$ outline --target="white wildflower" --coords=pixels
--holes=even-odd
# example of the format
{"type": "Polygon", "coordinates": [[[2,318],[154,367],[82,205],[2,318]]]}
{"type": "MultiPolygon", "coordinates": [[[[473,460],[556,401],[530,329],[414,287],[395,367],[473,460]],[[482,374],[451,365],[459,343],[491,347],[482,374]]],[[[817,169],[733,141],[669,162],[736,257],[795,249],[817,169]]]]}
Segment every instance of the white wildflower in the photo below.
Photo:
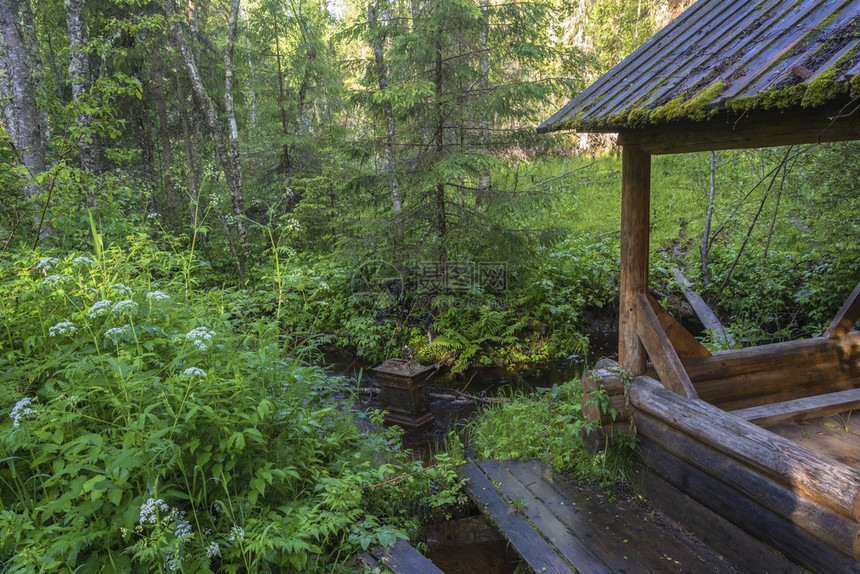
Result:
{"type": "Polygon", "coordinates": [[[146,294],[146,299],[151,302],[152,301],[160,301],[170,299],[170,296],[166,294],[161,291],[153,291],[146,294]]]}
{"type": "Polygon", "coordinates": [[[137,303],[131,300],[122,300],[113,305],[113,312],[118,313],[126,312],[139,306],[137,303]]]}
{"type": "Polygon", "coordinates": [[[325,282],[321,282],[320,284],[320,288],[324,290],[329,290],[330,288],[330,286],[325,282]]]}
{"type": "Polygon", "coordinates": [[[68,275],[49,275],[43,280],[43,284],[48,285],[52,285],[56,283],[62,282],[73,278],[68,275]]]}
{"type": "Polygon", "coordinates": [[[121,327],[115,327],[107,330],[104,334],[105,340],[108,341],[108,340],[114,343],[117,343],[118,339],[124,335],[128,329],[128,325],[125,325],[121,327]]]}
{"type": "Polygon", "coordinates": [[[171,571],[175,571],[180,569],[182,560],[180,556],[173,553],[169,553],[166,558],[166,567],[171,571]]]}
{"type": "Polygon", "coordinates": [[[183,376],[196,377],[206,377],[207,375],[205,371],[199,368],[195,367],[189,367],[183,371],[183,376]]]}
{"type": "Polygon", "coordinates": [[[74,258],[72,262],[75,263],[82,263],[91,264],[95,262],[91,259],[85,256],[79,256],[74,258]]]}
{"type": "Polygon", "coordinates": [[[162,499],[156,499],[151,497],[140,507],[140,517],[139,524],[143,525],[147,523],[154,524],[157,520],[157,516],[156,512],[159,507],[164,511],[167,506],[162,499]]]}
{"type": "Polygon", "coordinates": [[[186,340],[191,342],[196,348],[202,352],[208,351],[208,344],[216,333],[205,327],[198,327],[190,331],[186,336],[186,340]]]}
{"type": "Polygon", "coordinates": [[[244,538],[244,531],[241,527],[237,525],[233,525],[229,536],[228,541],[232,542],[237,541],[241,542],[244,538]]]}
{"type": "Polygon", "coordinates": [[[19,428],[21,419],[32,412],[30,406],[32,403],[32,399],[25,397],[16,403],[11,412],[9,417],[13,419],[13,428],[19,428]]]}
{"type": "Polygon", "coordinates": [[[90,318],[95,318],[103,315],[108,312],[111,305],[112,301],[108,299],[104,299],[96,302],[89,308],[88,313],[90,318]]]}
{"type": "Polygon", "coordinates": [[[205,551],[208,558],[212,558],[220,554],[220,549],[217,543],[213,541],[208,546],[205,551]]]}
{"type": "Polygon", "coordinates": [[[160,217],[160,214],[154,211],[151,212],[147,214],[147,219],[151,219],[160,217]]]}
{"type": "Polygon", "coordinates": [[[132,290],[128,287],[123,284],[119,283],[120,284],[114,284],[107,286],[107,290],[108,289],[121,294],[132,294],[132,290]]]}
{"type": "Polygon", "coordinates": [[[68,334],[71,335],[77,330],[73,323],[67,321],[65,322],[61,322],[49,328],[49,337],[68,334]]]}
{"type": "Polygon", "coordinates": [[[185,520],[180,520],[176,522],[175,529],[175,535],[177,539],[181,539],[187,537],[191,535],[191,525],[189,521],[185,520]]]}
{"type": "Polygon", "coordinates": [[[36,270],[43,270],[47,271],[51,269],[51,268],[58,263],[58,259],[54,257],[43,257],[36,266],[36,270]]]}

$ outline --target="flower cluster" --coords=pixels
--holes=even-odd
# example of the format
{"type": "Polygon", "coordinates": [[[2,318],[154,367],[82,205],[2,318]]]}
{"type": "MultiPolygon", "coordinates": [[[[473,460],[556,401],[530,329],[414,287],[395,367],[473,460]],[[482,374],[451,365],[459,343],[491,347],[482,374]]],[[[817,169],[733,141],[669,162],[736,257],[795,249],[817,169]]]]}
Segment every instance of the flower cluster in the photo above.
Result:
{"type": "Polygon", "coordinates": [[[230,542],[239,541],[241,542],[244,538],[244,531],[241,527],[237,525],[233,525],[228,539],[230,542]]]}
{"type": "Polygon", "coordinates": [[[126,312],[139,306],[137,303],[131,300],[122,300],[113,305],[113,312],[118,313],[126,312]]]}
{"type": "Polygon", "coordinates": [[[182,560],[178,554],[171,553],[166,556],[166,567],[171,571],[175,571],[180,569],[182,560]]]}
{"type": "Polygon", "coordinates": [[[183,371],[183,376],[196,377],[201,377],[205,378],[207,375],[205,371],[199,368],[195,367],[189,367],[183,371]]]}
{"type": "Polygon", "coordinates": [[[155,499],[150,497],[140,509],[140,518],[139,522],[141,525],[148,523],[152,524],[156,523],[157,519],[156,511],[159,509],[163,512],[168,512],[171,508],[161,499],[155,499]]]}
{"type": "Polygon", "coordinates": [[[58,263],[58,259],[54,257],[43,257],[35,267],[36,270],[42,270],[47,271],[51,269],[55,265],[58,263]]]}
{"type": "Polygon", "coordinates": [[[129,328],[128,324],[121,327],[114,327],[107,330],[104,334],[105,340],[110,342],[117,343],[118,339],[124,335],[129,328]]]}
{"type": "Polygon", "coordinates": [[[220,550],[219,546],[216,542],[212,541],[206,549],[205,551],[208,558],[212,558],[220,554],[220,550]]]}
{"type": "Polygon", "coordinates": [[[128,294],[128,295],[132,294],[132,290],[128,287],[123,284],[119,283],[118,284],[114,284],[107,286],[107,289],[115,292],[121,294],[128,294]]]}
{"type": "Polygon", "coordinates": [[[95,262],[91,259],[85,256],[79,256],[74,258],[72,262],[75,263],[82,263],[91,264],[95,262]]]}
{"type": "Polygon", "coordinates": [[[202,352],[208,351],[208,344],[216,333],[205,327],[198,327],[190,331],[186,336],[186,340],[191,342],[196,348],[202,352]]]}
{"type": "MultiPolygon", "coordinates": [[[[181,518],[176,521],[175,528],[175,534],[177,539],[182,539],[191,535],[191,525],[189,521],[188,521],[181,518]]],[[[184,512],[180,512],[180,517],[184,517],[184,512]]]]}
{"type": "Polygon", "coordinates": [[[19,428],[21,419],[32,412],[30,406],[32,403],[32,399],[25,397],[16,403],[11,412],[9,417],[13,419],[13,428],[19,428]]]}
{"type": "Polygon", "coordinates": [[[49,275],[43,280],[43,284],[48,285],[52,285],[56,283],[62,282],[73,278],[69,275],[49,275]]]}
{"type": "Polygon", "coordinates": [[[96,318],[108,312],[112,303],[112,301],[108,299],[104,299],[96,302],[89,308],[88,313],[90,318],[96,318]]]}
{"type": "Polygon", "coordinates": [[[68,334],[70,335],[76,331],[76,328],[73,323],[67,321],[65,322],[61,322],[49,328],[49,337],[68,334]]]}
{"type": "Polygon", "coordinates": [[[146,299],[151,302],[154,301],[160,301],[170,299],[170,296],[162,292],[163,291],[156,291],[148,292],[146,295],[146,299]]]}

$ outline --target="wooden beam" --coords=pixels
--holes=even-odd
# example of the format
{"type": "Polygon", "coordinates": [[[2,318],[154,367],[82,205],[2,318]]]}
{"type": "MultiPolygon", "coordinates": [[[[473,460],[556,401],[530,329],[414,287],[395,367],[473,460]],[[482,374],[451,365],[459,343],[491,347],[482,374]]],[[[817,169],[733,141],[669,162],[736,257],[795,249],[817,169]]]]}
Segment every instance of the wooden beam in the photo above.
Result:
{"type": "Polygon", "coordinates": [[[637,299],[637,314],[636,318],[637,332],[651,359],[653,366],[664,386],[680,395],[690,398],[698,398],[698,395],[668,337],[664,331],[646,294],[640,294],[637,299]]]}
{"type": "Polygon", "coordinates": [[[767,426],[810,419],[860,409],[860,389],[851,389],[843,391],[831,393],[732,411],[732,414],[760,426],[767,426]]]}
{"type": "Polygon", "coordinates": [[[703,326],[712,332],[712,337],[714,341],[729,348],[735,346],[735,342],[731,334],[727,332],[718,318],[712,310],[705,302],[700,295],[691,289],[691,284],[689,281],[678,268],[672,268],[673,275],[682,293],[693,309],[703,326]]]}
{"type": "Polygon", "coordinates": [[[679,322],[658,302],[648,293],[648,300],[672,345],[680,358],[700,357],[709,356],[711,353],[679,322]]]}
{"type": "Polygon", "coordinates": [[[860,281],[857,286],[823,335],[825,338],[836,338],[845,336],[849,333],[860,318],[860,281]]]}
{"type": "Polygon", "coordinates": [[[658,419],[700,442],[770,477],[801,494],[856,521],[860,518],[860,472],[846,465],[750,423],[700,400],[687,399],[664,388],[658,381],[642,376],[635,379],[629,394],[634,413],[638,410],[658,419]]]}
{"type": "Polygon", "coordinates": [[[618,143],[623,146],[638,146],[643,152],[655,155],[733,149],[743,149],[814,143],[860,140],[860,114],[849,114],[854,105],[847,101],[843,104],[815,109],[804,109],[786,112],[779,110],[751,110],[739,112],[723,111],[705,122],[681,121],[663,125],[655,125],[642,129],[622,130],[619,134],[618,143]]]}
{"type": "Polygon", "coordinates": [[[648,276],[651,157],[637,146],[624,146],[622,153],[622,206],[620,300],[619,321],[619,361],[623,367],[635,375],[644,374],[646,363],[646,353],[636,330],[636,314],[637,296],[647,292],[648,276]]]}

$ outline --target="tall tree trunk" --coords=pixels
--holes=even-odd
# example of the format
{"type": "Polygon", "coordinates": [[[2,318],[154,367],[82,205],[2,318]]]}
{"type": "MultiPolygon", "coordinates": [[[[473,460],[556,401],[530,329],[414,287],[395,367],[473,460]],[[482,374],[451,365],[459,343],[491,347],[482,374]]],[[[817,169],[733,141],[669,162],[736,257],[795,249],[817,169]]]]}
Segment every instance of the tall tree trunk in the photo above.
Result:
{"type": "MultiPolygon", "coordinates": [[[[394,218],[395,238],[398,244],[402,243],[403,235],[401,216],[402,210],[402,199],[399,189],[399,182],[396,172],[396,156],[394,146],[395,124],[391,102],[384,96],[382,105],[385,125],[384,158],[381,169],[387,175],[392,205],[392,213],[394,218]]],[[[380,0],[376,0],[368,5],[368,24],[370,32],[378,88],[382,93],[388,88],[388,73],[384,55],[384,37],[378,33],[378,15],[380,7],[380,0]]],[[[382,16],[388,26],[391,18],[390,10],[387,6],[382,12],[382,16]]]]}
{"type": "Polygon", "coordinates": [[[229,132],[229,140],[235,174],[239,188],[243,188],[242,181],[243,176],[240,157],[239,138],[234,105],[234,64],[233,57],[238,24],[238,19],[240,4],[240,0],[230,0],[231,10],[228,31],[228,37],[225,52],[225,107],[229,132]]]}
{"type": "Polygon", "coordinates": [[[176,20],[176,12],[174,0],[162,0],[164,12],[170,23],[171,31],[196,98],[205,116],[213,142],[224,172],[230,194],[240,248],[240,257],[239,266],[244,265],[244,261],[249,257],[250,251],[246,228],[241,173],[234,163],[232,155],[227,146],[216,115],[212,101],[204,85],[195,60],[191,51],[185,32],[176,20]]]}
{"type": "MultiPolygon", "coordinates": [[[[288,139],[289,132],[285,100],[286,98],[282,62],[282,57],[280,49],[280,33],[277,12],[272,12],[275,37],[276,58],[278,73],[278,78],[279,92],[278,101],[282,130],[285,140],[288,139]]],[[[292,172],[291,158],[289,144],[285,142],[282,149],[282,175],[284,183],[288,182],[292,172]]],[[[288,212],[292,199],[293,190],[286,184],[285,195],[281,203],[281,211],[288,212]]]]}
{"type": "Polygon", "coordinates": [[[45,144],[47,136],[44,132],[35,98],[35,93],[30,73],[29,54],[19,22],[17,0],[0,0],[0,40],[3,44],[0,48],[0,97],[2,101],[4,126],[21,162],[27,169],[30,177],[25,189],[25,199],[35,201],[41,190],[34,178],[45,170],[47,150],[45,144]]]}
{"type": "Polygon", "coordinates": [[[158,46],[152,52],[153,67],[152,72],[157,111],[159,120],[159,130],[162,150],[161,157],[163,180],[163,185],[166,194],[167,206],[166,214],[168,222],[172,224],[176,223],[178,212],[178,204],[172,174],[172,148],[170,140],[167,109],[164,93],[163,66],[158,46]]]}
{"type": "MultiPolygon", "coordinates": [[[[75,102],[79,103],[89,90],[91,82],[90,68],[87,50],[88,35],[82,0],[64,0],[70,46],[70,56],[69,71],[72,87],[72,94],[75,102]]],[[[98,174],[100,170],[99,163],[99,154],[94,135],[91,131],[92,117],[85,113],[76,118],[83,131],[79,144],[82,166],[84,170],[92,174],[98,174]]],[[[87,202],[90,207],[95,204],[95,195],[92,186],[87,186],[87,202]]]]}
{"type": "MultiPolygon", "coordinates": [[[[435,89],[437,120],[435,139],[437,157],[437,161],[441,161],[444,153],[444,112],[442,100],[443,80],[443,58],[441,32],[438,32],[436,42],[435,81],[435,89]]],[[[446,242],[447,238],[447,224],[445,194],[445,182],[440,182],[436,188],[437,231],[439,242],[438,250],[441,270],[445,270],[447,262],[446,242]]]]}
{"type": "MultiPolygon", "coordinates": [[[[22,0],[20,7],[22,30],[25,40],[25,45],[28,51],[28,57],[31,81],[35,95],[39,95],[47,92],[44,70],[34,16],[30,0],[22,0]]],[[[49,148],[49,126],[46,110],[36,107],[39,121],[39,131],[38,135],[41,139],[41,147],[46,150],[49,148]]]]}
{"type": "Polygon", "coordinates": [[[716,153],[712,151],[710,158],[710,190],[708,207],[706,215],[705,228],[703,235],[703,241],[700,250],[701,272],[705,298],[709,300],[709,293],[710,287],[709,278],[708,255],[710,247],[710,232],[715,196],[716,153]]]}
{"type": "MultiPolygon", "coordinates": [[[[489,86],[489,44],[490,17],[489,8],[489,0],[479,0],[479,4],[482,14],[482,21],[481,43],[479,55],[479,78],[477,84],[481,99],[486,97],[489,86]]],[[[477,187],[475,204],[477,211],[483,211],[491,185],[490,170],[484,170],[480,173],[477,187]]],[[[481,105],[478,111],[480,115],[479,124],[479,131],[480,143],[486,153],[489,137],[489,125],[487,110],[481,105]]]]}

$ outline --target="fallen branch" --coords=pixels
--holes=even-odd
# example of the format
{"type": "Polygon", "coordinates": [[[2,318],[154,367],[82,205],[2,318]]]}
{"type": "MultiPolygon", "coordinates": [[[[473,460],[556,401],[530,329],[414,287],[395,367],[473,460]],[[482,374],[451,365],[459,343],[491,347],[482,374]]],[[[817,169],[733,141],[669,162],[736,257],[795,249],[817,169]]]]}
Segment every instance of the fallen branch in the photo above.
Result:
{"type": "MultiPolygon", "coordinates": [[[[490,397],[484,397],[473,395],[459,391],[453,389],[452,393],[448,393],[428,392],[429,397],[437,399],[456,401],[461,400],[467,400],[489,404],[498,404],[510,402],[510,399],[490,397]]],[[[343,392],[348,392],[375,396],[381,394],[381,389],[374,387],[350,387],[339,385],[328,385],[331,389],[343,392]]]]}
{"type": "Polygon", "coordinates": [[[436,464],[434,464],[429,466],[407,474],[398,476],[389,480],[376,484],[363,486],[362,489],[376,488],[384,485],[396,483],[404,479],[418,474],[436,467],[436,464]]]}

